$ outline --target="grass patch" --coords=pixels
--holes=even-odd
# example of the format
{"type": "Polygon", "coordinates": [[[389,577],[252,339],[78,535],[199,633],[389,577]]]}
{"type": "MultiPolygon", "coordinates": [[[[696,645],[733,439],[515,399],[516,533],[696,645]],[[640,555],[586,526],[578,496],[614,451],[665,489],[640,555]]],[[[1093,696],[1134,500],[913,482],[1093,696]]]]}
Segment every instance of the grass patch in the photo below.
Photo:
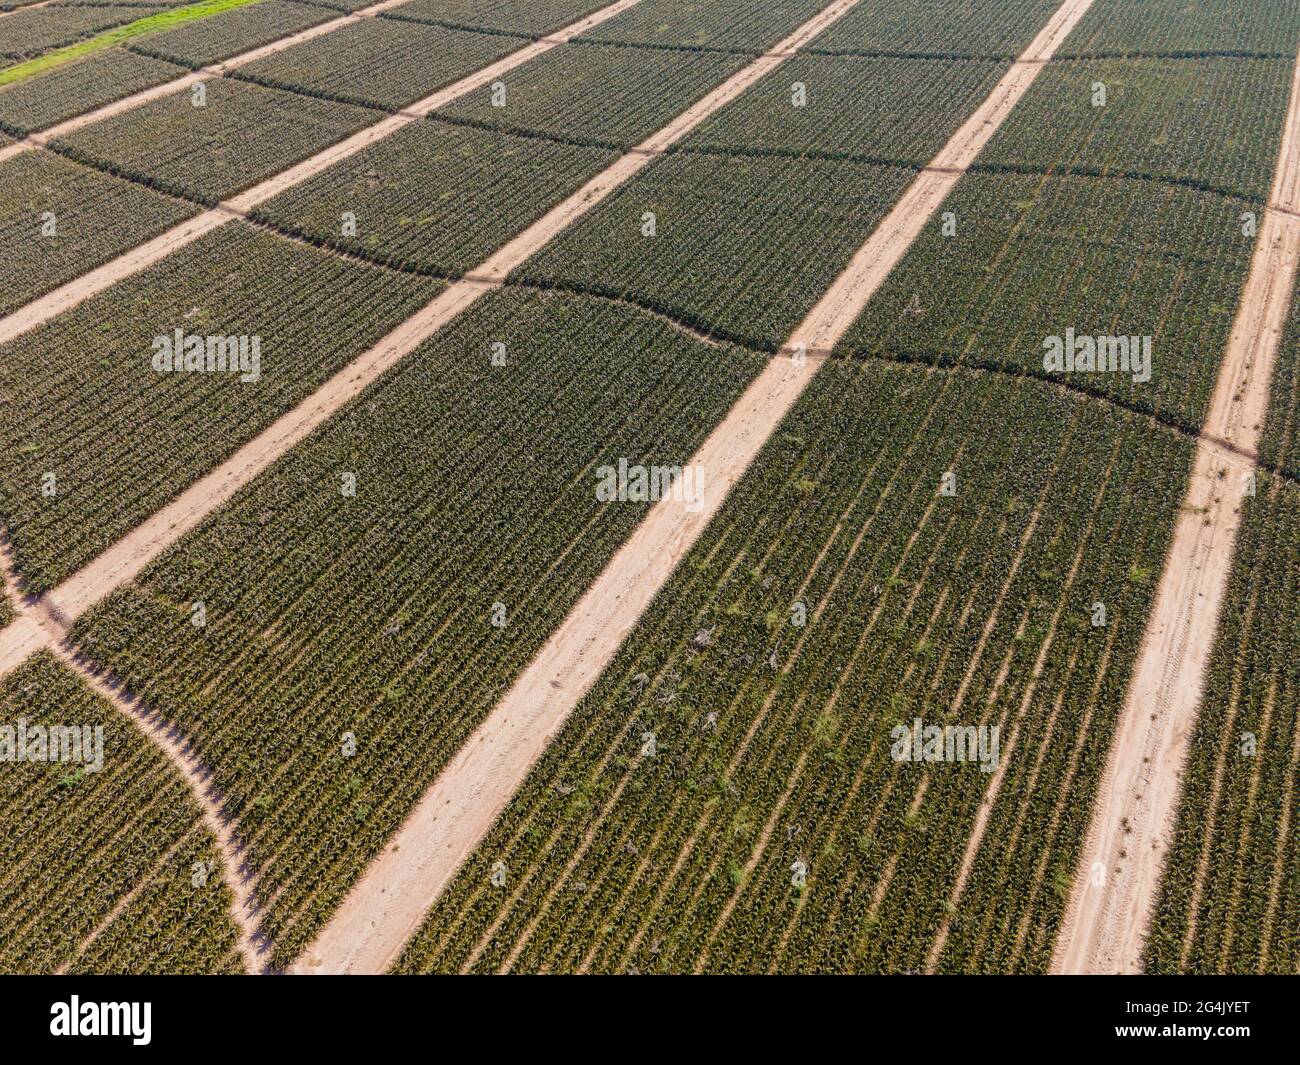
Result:
{"type": "Polygon", "coordinates": [[[26,79],[97,51],[143,35],[170,29],[238,7],[260,2],[260,0],[200,0],[200,2],[159,12],[70,45],[52,51],[47,54],[0,70],[0,86],[26,79]]]}

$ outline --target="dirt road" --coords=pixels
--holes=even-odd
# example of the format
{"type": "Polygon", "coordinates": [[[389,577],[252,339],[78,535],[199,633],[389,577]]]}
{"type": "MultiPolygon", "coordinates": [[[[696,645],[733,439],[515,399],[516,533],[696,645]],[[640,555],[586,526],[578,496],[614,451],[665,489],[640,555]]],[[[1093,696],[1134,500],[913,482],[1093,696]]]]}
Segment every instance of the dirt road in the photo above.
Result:
{"type": "Polygon", "coordinates": [[[1300,257],[1300,116],[1300,62],[1299,58],[1269,206],[1260,228],[1250,270],[1207,415],[1204,433],[1235,448],[1232,452],[1206,438],[1198,445],[1191,477],[1111,750],[1053,961],[1054,973],[1140,973],[1145,936],[1173,833],[1184,767],[1195,727],[1204,678],[1229,577],[1241,516],[1244,476],[1254,467],[1236,452],[1255,452],[1266,413],[1274,363],[1283,335],[1300,257]]]}
{"type": "MultiPolygon", "coordinates": [[[[293,187],[306,182],[337,163],[368,148],[429,113],[488,84],[572,38],[627,10],[641,0],[618,0],[541,41],[535,41],[409,106],[401,114],[389,116],[218,205],[176,225],[171,229],[29,303],[0,319],[0,345],[28,332],[132,275],[140,272],[230,222],[247,216],[254,207],[293,187]]],[[[239,64],[299,43],[300,34],[239,57],[239,64]]],[[[122,102],[70,121],[83,124],[94,121],[128,101],[122,102]]],[[[157,96],[176,91],[177,86],[202,79],[196,76],[147,91],[157,96]]],[[[367,11],[388,7],[408,0],[391,0],[367,11]]],[[[332,21],[305,33],[315,33],[336,24],[332,21]]],[[[223,65],[227,68],[238,63],[232,60],[223,65]]]]}
{"type": "Polygon", "coordinates": [[[222,76],[228,71],[257,61],[406,3],[411,0],[384,0],[376,4],[322,23],[164,83],[135,93],[64,121],[0,149],[0,162],[51,142],[86,126],[142,106],[151,101],[181,92],[201,81],[222,76]]]}
{"type": "MultiPolygon", "coordinates": [[[[655,506],[485,721],[445,769],[292,971],[370,973],[385,972],[458,868],[481,839],[577,703],[592,685],[821,365],[826,351],[842,336],[933,215],[935,210],[1042,69],[1041,60],[1050,56],[1090,6],[1092,0],[1067,0],[980,106],[905,193],[794,334],[780,356],[772,359],[690,461],[707,471],[704,504],[693,513],[667,499],[655,506]]],[[[773,50],[779,54],[798,46],[786,41],[773,50]]]]}
{"type": "Polygon", "coordinates": [[[19,620],[4,631],[17,627],[36,634],[39,647],[49,649],[64,666],[124,716],[164,754],[185,781],[200,808],[205,825],[216,844],[221,862],[221,875],[232,895],[231,916],[237,932],[237,947],[249,973],[262,971],[260,956],[264,947],[257,929],[254,875],[236,836],[234,823],[224,815],[224,799],[209,782],[212,776],[189,749],[182,736],[138,702],[127,697],[115,679],[98,674],[68,649],[64,624],[51,614],[45,603],[30,603],[21,596],[7,537],[0,535],[0,583],[19,620]]]}

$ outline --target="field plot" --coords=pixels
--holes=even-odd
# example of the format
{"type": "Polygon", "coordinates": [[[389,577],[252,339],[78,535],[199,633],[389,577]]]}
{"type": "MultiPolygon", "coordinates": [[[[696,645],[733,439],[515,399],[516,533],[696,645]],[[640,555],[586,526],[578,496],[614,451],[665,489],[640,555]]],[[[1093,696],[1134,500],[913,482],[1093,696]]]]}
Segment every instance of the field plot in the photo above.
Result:
{"type": "Polygon", "coordinates": [[[437,294],[440,284],[356,264],[237,223],[205,238],[0,349],[0,390],[8,400],[0,434],[0,510],[12,536],[18,569],[33,590],[46,591],[121,536],[437,294]],[[157,338],[173,338],[176,330],[201,338],[246,337],[245,356],[251,360],[253,339],[258,341],[258,366],[218,372],[163,372],[154,368],[157,338]],[[41,494],[43,474],[56,475],[56,495],[41,494]]]}
{"type": "Polygon", "coordinates": [[[338,13],[329,9],[286,0],[259,0],[254,3],[185,25],[176,29],[146,36],[130,45],[132,51],[197,68],[261,46],[277,39],[337,17],[338,13]]]}
{"type": "Polygon", "coordinates": [[[725,107],[681,143],[516,272],[517,279],[624,298],[678,318],[709,334],[769,351],[777,349],[824,292],[915,174],[913,169],[847,161],[833,157],[862,150],[875,157],[929,159],[975,107],[1005,64],[920,62],[924,77],[906,94],[890,83],[884,105],[848,101],[881,82],[876,62],[851,56],[805,60],[795,57],[725,107]],[[810,63],[824,64],[820,81],[842,85],[838,98],[819,99],[817,85],[805,83],[809,102],[797,107],[790,91],[810,63]],[[757,143],[758,155],[743,148],[747,137],[757,143]],[[942,98],[949,109],[937,115],[932,106],[942,98]],[[829,159],[797,157],[823,150],[829,159]],[[645,228],[653,215],[654,235],[645,228]]]}
{"type": "MultiPolygon", "coordinates": [[[[1300,617],[1296,608],[1300,563],[1300,493],[1294,484],[1260,477],[1256,498],[1245,501],[1247,510],[1186,771],[1177,826],[1147,944],[1146,972],[1295,974],[1300,965],[1300,839],[1296,831],[1300,760],[1300,680],[1295,652],[1300,645],[1300,617]]],[[[1294,407],[1288,411],[1289,433],[1294,431],[1294,407]]]]}
{"type": "Polygon", "coordinates": [[[594,493],[599,466],[619,462],[671,465],[686,458],[763,362],[743,351],[708,346],[650,315],[598,299],[511,291],[495,294],[437,336],[132,584],[81,619],[76,638],[92,657],[109,663],[191,738],[231,799],[267,896],[266,925],[278,963],[295,957],[443,764],[490,707],[644,512],[645,502],[603,507],[594,493]],[[184,605],[198,596],[207,604],[208,625],[197,640],[184,605]],[[349,761],[340,753],[347,732],[356,738],[357,756],[349,761]],[[355,473],[356,497],[342,495],[340,477],[355,473]],[[494,343],[505,344],[505,366],[491,365],[494,343]]]}
{"type": "Polygon", "coordinates": [[[787,158],[673,154],[662,158],[515,273],[515,279],[620,297],[679,319],[704,332],[767,351],[775,350],[814,304],[912,178],[912,171],[853,163],[787,158]],[[655,236],[642,235],[647,211],[655,216],[655,236]]]}
{"type": "Polygon", "coordinates": [[[604,45],[575,44],[555,50],[505,77],[505,106],[494,106],[489,86],[435,113],[440,117],[507,130],[614,147],[634,146],[750,61],[744,56],[634,49],[604,45]]]}
{"type": "MultiPolygon", "coordinates": [[[[199,69],[372,4],[375,0],[260,0],[94,53],[0,89],[0,168],[0,460],[0,722],[103,726],[103,770],[1,754],[0,970],[49,973],[379,970],[397,973],[1042,973],[1059,967],[1096,839],[1116,840],[1112,900],[1148,899],[1117,875],[1141,854],[1159,891],[1142,960],[1148,972],[1300,973],[1300,294],[1292,307],[1257,462],[1232,427],[1259,423],[1269,347],[1245,347],[1233,325],[1265,296],[1260,259],[1289,272],[1296,182],[1272,174],[1297,81],[1300,0],[641,0],[570,41],[547,36],[611,0],[414,0],[226,72],[199,69]],[[1141,698],[1170,622],[1170,573],[1196,574],[1178,615],[1206,637],[1169,653],[1169,675],[1191,693],[1217,610],[1193,603],[1215,565],[1175,567],[1187,528],[1228,547],[1245,516],[1202,698],[1141,698]],[[1181,777],[1130,741],[1132,722],[1192,745],[1181,777]],[[183,76],[183,90],[54,132],[59,122],[183,76]],[[1222,456],[1225,492],[1252,469],[1241,512],[1222,506],[1208,455],[1222,456]],[[245,859],[251,912],[228,871],[245,859]],[[1109,787],[1117,751],[1135,772],[1109,787]]],[[[0,68],[186,0],[62,0],[0,19],[0,68]]]]}
{"type": "Polygon", "coordinates": [[[171,81],[185,73],[176,65],[136,54],[121,48],[108,48],[36,76],[0,87],[0,127],[19,134],[41,130],[72,117],[95,109],[142,90],[171,81]]]}
{"type": "Polygon", "coordinates": [[[1052,63],[1043,73],[1019,116],[987,148],[978,165],[1144,176],[1201,187],[1210,187],[1262,201],[1267,194],[1294,68],[1294,55],[1278,60],[1250,60],[1237,58],[1102,60],[1052,63]],[[1097,105],[1097,85],[1104,86],[1104,105],[1097,105]]]}
{"type": "Polygon", "coordinates": [[[192,92],[167,96],[77,131],[55,142],[55,148],[79,161],[138,180],[158,189],[211,205],[249,187],[375,121],[373,112],[333,101],[305,98],[297,94],[217,77],[204,84],[206,98],[203,106],[195,106],[192,92]]]}
{"type": "Polygon", "coordinates": [[[455,276],[471,268],[618,157],[613,150],[566,144],[429,120],[412,124],[383,142],[255,209],[254,216],[314,241],[403,268],[455,276]],[[346,212],[356,216],[356,236],[343,236],[340,221],[346,212]]]}
{"type": "MultiPolygon", "coordinates": [[[[1300,350],[1300,302],[1293,296],[1290,320],[1274,373],[1261,450],[1264,461],[1289,472],[1290,479],[1258,475],[1254,497],[1242,497],[1245,514],[1182,785],[1179,814],[1143,961],[1147,972],[1295,974],[1300,968],[1300,842],[1296,830],[1300,792],[1300,658],[1300,616],[1296,606],[1300,575],[1300,489],[1293,478],[1300,463],[1300,395],[1296,387],[1300,350]]],[[[1241,469],[1229,472],[1224,490],[1241,492],[1241,469]]]]}
{"type": "MultiPolygon", "coordinates": [[[[187,6],[197,0],[137,0],[129,6],[136,6],[157,9],[187,6]]],[[[76,6],[95,7],[108,7],[121,6],[121,0],[75,0],[76,6]]],[[[31,2],[31,0],[24,0],[24,2],[31,2]]]]}
{"type": "Polygon", "coordinates": [[[822,0],[770,0],[757,7],[746,0],[644,0],[635,7],[579,39],[683,49],[712,49],[757,52],[774,45],[794,27],[804,23],[826,5],[822,0]]]}
{"type": "Polygon", "coordinates": [[[561,28],[604,6],[606,0],[528,0],[527,4],[515,0],[413,0],[388,13],[384,17],[421,20],[456,26],[538,35],[561,28]]]}
{"type": "Polygon", "coordinates": [[[317,96],[371,107],[398,109],[522,46],[517,38],[380,18],[369,19],[240,68],[238,76],[270,86],[278,86],[317,96]]]}
{"type": "Polygon", "coordinates": [[[1018,55],[1060,5],[1054,0],[1004,0],[996,4],[978,3],[971,0],[893,0],[889,3],[863,3],[817,39],[811,50],[818,51],[897,55],[928,55],[949,58],[977,56],[1011,59],[1018,55]]]}
{"type": "Polygon", "coordinates": [[[102,728],[102,768],[94,772],[90,758],[81,762],[19,761],[6,763],[0,775],[0,811],[7,827],[2,842],[4,877],[0,885],[0,967],[9,973],[238,972],[243,969],[229,912],[230,896],[217,869],[218,851],[182,778],[147,740],[48,654],[42,653],[0,681],[0,713],[7,729],[25,723],[34,750],[36,728],[59,726],[102,728]]]}
{"type": "MultiPolygon", "coordinates": [[[[309,0],[312,4],[328,8],[345,13],[354,12],[372,6],[375,0],[309,0]]],[[[300,0],[300,2],[307,2],[307,0],[300,0]]]]}
{"type": "Polygon", "coordinates": [[[1106,0],[1093,5],[1062,50],[1061,57],[1080,54],[1105,55],[1178,54],[1199,57],[1226,52],[1251,55],[1262,54],[1293,58],[1300,40],[1300,4],[1295,0],[1270,0],[1266,3],[1243,5],[1236,0],[1149,0],[1140,3],[1106,0]]]}
{"type": "MultiPolygon", "coordinates": [[[[504,814],[437,906],[399,968],[552,971],[829,970],[903,971],[922,968],[938,931],[988,776],[976,765],[899,763],[890,757],[896,728],[915,722],[1000,726],[1007,787],[1049,775],[1031,794],[1039,831],[1020,835],[1016,890],[998,898],[1015,918],[1001,941],[1019,966],[1041,968],[1062,901],[1050,878],[1066,867],[1082,826],[1074,817],[1100,764],[1089,752],[1123,690],[1126,655],[1140,635],[1151,568],[1159,564],[1190,448],[1172,433],[1153,433],[1146,420],[1016,382],[907,368],[832,363],[825,367],[504,814]],[[1109,604],[1107,628],[1091,628],[1088,611],[1097,597],[1109,604]],[[488,879],[495,861],[509,870],[504,890],[488,879]],[[947,471],[958,477],[955,497],[938,493],[947,471]],[[806,886],[791,884],[796,862],[805,865],[806,886]]],[[[982,901],[958,906],[954,935],[973,933],[988,917],[982,901]]]]}
{"type": "Polygon", "coordinates": [[[1240,216],[1250,203],[1180,187],[1114,179],[973,173],[966,176],[942,208],[953,215],[957,235],[948,238],[937,220],[897,268],[840,346],[840,353],[909,361],[977,366],[1045,378],[1062,387],[1093,392],[1191,429],[1199,426],[1233,319],[1254,243],[1241,232],[1240,216]],[[1050,337],[1067,338],[1067,329],[1080,336],[1151,336],[1150,375],[1137,366],[1127,372],[1049,372],[1044,364],[1050,337]]]}
{"type": "Polygon", "coordinates": [[[28,11],[17,11],[0,20],[0,58],[13,62],[38,56],[58,47],[71,44],[105,30],[134,21],[150,14],[150,9],[137,6],[85,6],[56,3],[49,6],[28,11]]]}
{"type": "Polygon", "coordinates": [[[197,207],[47,153],[28,153],[0,162],[0,316],[7,313],[197,213],[197,207]]]}
{"type": "Polygon", "coordinates": [[[1270,390],[1268,414],[1264,424],[1259,447],[1261,463],[1271,469],[1283,471],[1291,480],[1300,480],[1300,428],[1296,424],[1296,408],[1300,395],[1300,294],[1293,293],[1289,320],[1274,367],[1270,390]]]}
{"type": "Polygon", "coordinates": [[[1006,66],[997,61],[944,64],[931,60],[888,59],[810,55],[793,58],[687,137],[681,148],[751,154],[808,155],[924,165],[953,130],[957,120],[969,113],[987,96],[1006,66]],[[802,87],[804,103],[794,106],[796,87],[802,87]]]}

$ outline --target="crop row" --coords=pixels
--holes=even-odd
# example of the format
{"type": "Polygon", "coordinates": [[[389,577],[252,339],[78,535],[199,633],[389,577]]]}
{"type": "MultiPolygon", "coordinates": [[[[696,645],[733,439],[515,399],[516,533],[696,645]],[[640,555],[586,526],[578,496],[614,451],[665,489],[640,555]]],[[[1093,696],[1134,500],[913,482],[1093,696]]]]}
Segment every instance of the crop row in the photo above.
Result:
{"type": "Polygon", "coordinates": [[[832,362],[821,371],[484,841],[437,905],[400,964],[401,970],[693,971],[903,971],[923,968],[945,919],[952,919],[943,968],[993,967],[963,955],[993,921],[1008,967],[1042,968],[1063,901],[1054,880],[1082,836],[1090,791],[1101,763],[1178,499],[1190,447],[1144,419],[993,376],[832,362]],[[1000,746],[984,764],[899,760],[897,729],[924,725],[998,726],[1000,746]],[[980,865],[954,910],[949,904],[968,837],[995,767],[1004,774],[993,817],[1008,821],[1000,860],[980,865]],[[1093,626],[1095,601],[1106,604],[1105,625],[1093,626]],[[987,886],[1000,878],[1013,886],[988,897],[987,886]],[[491,880],[504,862],[505,885],[491,880]]]}
{"type": "Polygon", "coordinates": [[[635,145],[749,62],[745,56],[720,54],[627,49],[608,45],[573,44],[553,50],[504,77],[504,99],[498,107],[489,86],[435,112],[439,117],[539,135],[620,147],[635,145]]]}
{"type": "Polygon", "coordinates": [[[1247,202],[1175,186],[1091,177],[1054,177],[974,172],[964,178],[840,344],[843,355],[986,367],[1041,378],[1063,387],[1096,393],[1191,430],[1201,423],[1249,264],[1255,239],[1243,233],[1241,214],[1258,208],[1247,202]],[[1088,342],[1119,336],[1138,355],[1150,337],[1149,374],[1132,362],[1089,369],[1086,363],[1052,363],[1054,338],[1086,358],[1088,342]]]}
{"type": "Polygon", "coordinates": [[[44,7],[15,12],[0,20],[0,57],[11,63],[33,57],[149,15],[149,9],[137,6],[102,6],[88,7],[57,2],[44,7]]]}
{"type": "MultiPolygon", "coordinates": [[[[157,9],[161,8],[186,6],[195,2],[195,0],[134,0],[129,6],[134,6],[157,9]]],[[[69,6],[90,7],[112,7],[123,6],[122,0],[67,0],[69,6]]],[[[32,0],[21,0],[25,5],[32,0]]]]}
{"type": "Polygon", "coordinates": [[[338,100],[370,107],[397,109],[431,94],[439,88],[523,46],[523,42],[513,37],[380,18],[367,19],[239,68],[238,76],[270,86],[281,87],[331,100],[338,100]]]}
{"type": "Polygon", "coordinates": [[[269,900],[265,923],[280,963],[297,955],[423,791],[644,514],[648,503],[635,498],[607,505],[596,497],[601,466],[683,463],[763,363],[745,351],[706,345],[652,315],[595,298],[505,290],[444,329],[130,585],[81,619],[74,638],[87,653],[120,673],[192,741],[232,803],[269,900]],[[190,624],[195,600],[207,607],[203,631],[190,624]]]}
{"type": "Polygon", "coordinates": [[[345,13],[355,12],[373,5],[377,0],[297,0],[314,6],[318,6],[345,13]]]}
{"type": "Polygon", "coordinates": [[[42,130],[72,117],[95,109],[137,92],[173,80],[185,72],[175,65],[132,53],[122,48],[108,48],[35,76],[0,87],[0,127],[18,134],[42,130]]]}
{"type": "Polygon", "coordinates": [[[187,66],[197,68],[220,61],[337,17],[338,13],[329,9],[300,3],[295,0],[258,0],[258,2],[243,6],[166,31],[144,37],[128,45],[131,51],[187,66]]]}
{"type": "MultiPolygon", "coordinates": [[[[623,145],[640,140],[745,63],[744,57],[642,51],[606,46],[568,44],[555,49],[441,111],[448,118],[560,137],[623,145]]],[[[376,18],[242,68],[239,75],[266,84],[375,107],[396,109],[430,94],[457,74],[484,64],[520,46],[513,38],[376,18]]]]}
{"type": "Polygon", "coordinates": [[[893,0],[889,3],[862,2],[815,41],[811,50],[837,53],[930,55],[952,58],[962,57],[1011,58],[1019,54],[1060,5],[1054,0],[1000,0],[996,3],[973,3],[968,0],[893,0]]]}
{"type": "Polygon", "coordinates": [[[355,264],[236,223],[208,236],[0,349],[0,390],[7,401],[0,436],[0,498],[13,541],[19,570],[35,590],[46,591],[123,535],[436,295],[439,284],[355,264]],[[172,341],[177,330],[204,344],[204,371],[157,368],[158,339],[172,341]],[[246,338],[246,359],[257,340],[257,363],[220,371],[206,369],[207,337],[246,338]]]}
{"type": "Polygon", "coordinates": [[[1149,973],[1295,973],[1300,965],[1300,858],[1297,829],[1300,771],[1300,615],[1296,607],[1300,575],[1300,493],[1294,484],[1260,476],[1255,498],[1248,499],[1232,574],[1206,679],[1186,769],[1178,818],[1146,946],[1145,967],[1149,973]]]}
{"type": "Polygon", "coordinates": [[[471,269],[559,201],[610,165],[618,155],[610,149],[579,146],[429,120],[412,124],[296,188],[289,190],[257,208],[254,216],[313,241],[405,269],[453,276],[471,269]],[[350,215],[356,227],[341,224],[350,215]]]}
{"type": "Polygon", "coordinates": [[[913,171],[858,163],[790,158],[671,154],[657,161],[516,271],[513,278],[533,284],[589,291],[627,299],[681,319],[702,331],[767,351],[780,346],[835,279],[914,176],[913,171]]]}
{"type": "Polygon", "coordinates": [[[151,238],[197,212],[194,206],[48,153],[28,152],[0,163],[0,314],[7,314],[31,300],[151,238]]]}
{"type": "MultiPolygon", "coordinates": [[[[8,346],[3,382],[15,400],[33,399],[29,412],[10,423],[10,474],[3,491],[22,570],[36,587],[48,589],[215,463],[349,359],[393,326],[438,290],[431,283],[346,265],[240,228],[236,236],[211,236],[8,346]],[[241,383],[231,375],[154,373],[149,364],[152,341],[178,327],[204,335],[260,337],[265,374],[261,382],[241,383]],[[149,446],[177,406],[204,413],[177,443],[149,446]],[[308,358],[307,338],[323,317],[331,326],[315,335],[327,338],[326,357],[308,358]],[[84,422],[90,391],[109,412],[91,432],[84,422]],[[42,495],[43,478],[52,473],[59,487],[53,496],[42,495]],[[333,320],[326,306],[366,323],[333,320]],[[111,498],[112,518],[101,511],[111,498]]],[[[128,171],[150,167],[150,182],[169,186],[172,173],[189,182],[188,194],[208,200],[226,196],[305,152],[307,105],[348,113],[348,106],[309,100],[248,84],[221,80],[209,84],[205,108],[193,109],[187,93],[85,129],[61,142],[61,149],[128,171]],[[192,110],[221,123],[207,154],[240,172],[197,169],[185,146],[210,139],[192,110]],[[275,123],[253,121],[275,96],[276,117],[294,128],[290,137],[275,123]],[[259,162],[251,138],[277,158],[259,162]],[[227,129],[239,143],[222,143],[227,129]]],[[[436,181],[416,166],[393,178],[393,189],[420,187],[420,197],[443,207],[445,223],[432,234],[457,257],[449,265],[458,270],[538,213],[609,158],[548,145],[533,174],[565,154],[573,161],[550,175],[515,185],[518,206],[512,206],[510,186],[499,179],[484,183],[482,209],[451,218],[456,192],[493,164],[481,153],[466,171],[459,156],[436,181]]],[[[805,222],[811,235],[830,217],[854,229],[839,237],[841,259],[869,222],[857,203],[805,222]]],[[[339,201],[340,234],[345,215],[354,216],[360,239],[402,227],[405,213],[377,220],[362,201],[360,211],[339,201]]],[[[447,129],[440,149],[466,144],[477,151],[520,140],[477,131],[447,129]]],[[[367,162],[365,171],[341,168],[351,185],[372,186],[376,176],[367,162]]],[[[430,149],[430,139],[411,129],[393,142],[430,149]]],[[[655,52],[682,62],[727,62],[731,59],[655,52]]],[[[686,93],[675,90],[671,110],[687,106],[686,93]]],[[[316,241],[325,235],[293,223],[316,241]]],[[[834,198],[828,176],[822,202],[834,198]]],[[[574,95],[597,97],[599,85],[574,95]]],[[[505,147],[495,164],[509,163],[505,147]]],[[[382,144],[361,159],[376,159],[382,144]]],[[[542,145],[528,142],[530,157],[542,145]]]]}
{"type": "MultiPolygon", "coordinates": [[[[1152,181],[979,174],[965,179],[849,337],[845,351],[960,366],[944,371],[832,362],[809,390],[440,902],[400,963],[399,970],[705,970],[1040,971],[1047,967],[1099,778],[1191,460],[1189,441],[1148,418],[1066,393],[1098,389],[1180,425],[1199,422],[1252,250],[1242,200],[1152,181]],[[1057,391],[965,368],[966,363],[1042,376],[1045,339],[1134,332],[1156,338],[1156,400],[1075,373],[1057,391]],[[1000,725],[1004,761],[993,778],[970,766],[897,764],[890,754],[892,731],[916,720],[1000,725]],[[957,496],[936,491],[949,470],[957,476],[957,496]],[[972,839],[984,800],[986,829],[972,839]]],[[[1223,96],[1251,129],[1275,139],[1284,105],[1276,93],[1255,113],[1237,85],[1223,96]]],[[[1035,126],[1051,81],[1035,87],[1001,136],[1035,126]]],[[[1271,159],[1256,151],[1237,166],[1248,188],[1266,186],[1271,159]]],[[[1164,123],[1179,146],[1218,127],[1164,123]]],[[[1124,107],[1115,118],[1121,126],[1150,124],[1143,108],[1124,107]]],[[[1190,92],[1241,77],[1221,66],[1190,92]]],[[[1057,118],[1067,133],[1082,121],[1068,113],[1057,118]]]]}
{"type": "Polygon", "coordinates": [[[201,106],[193,92],[175,93],[85,127],[53,142],[54,149],[80,162],[137,180],[163,191],[212,205],[322,150],[375,120],[373,111],[220,77],[202,84],[201,106]]]}
{"type": "Polygon", "coordinates": [[[1259,451],[1262,464],[1270,468],[1281,471],[1293,479],[1300,480],[1300,442],[1297,438],[1295,405],[1300,394],[1300,293],[1293,293],[1289,316],[1273,369],[1270,387],[1269,413],[1262,430],[1259,451]]]}
{"type": "Polygon", "coordinates": [[[924,166],[990,91],[1007,66],[1001,61],[940,62],[933,60],[825,56],[813,54],[794,57],[754,85],[742,97],[705,122],[681,143],[681,149],[740,153],[806,155],[892,161],[924,166]]]}
{"type": "MultiPolygon", "coordinates": [[[[271,903],[267,921],[278,962],[296,956],[466,733],[487,711],[633,526],[644,506],[598,507],[590,479],[599,458],[681,462],[761,363],[744,351],[706,346],[653,317],[604,301],[511,291],[449,328],[330,425],[129,587],[82,620],[76,639],[95,658],[111,663],[195,743],[232,798],[271,903]],[[486,374],[494,336],[504,345],[507,370],[523,343],[525,379],[477,385],[464,374],[486,374]],[[209,622],[196,640],[191,605],[202,597],[209,622]],[[346,733],[373,755],[348,761],[346,733]],[[343,474],[356,475],[357,496],[340,495],[343,474]],[[394,414],[382,399],[409,391],[394,414]],[[498,603],[505,610],[502,630],[492,624],[498,603]]],[[[762,330],[776,337],[810,306],[912,174],[863,165],[701,156],[661,161],[665,168],[697,163],[714,176],[691,213],[699,219],[725,201],[728,213],[715,225],[729,261],[754,258],[763,269],[730,282],[749,312],[762,290],[787,293],[781,312],[792,321],[762,330]],[[728,188],[727,166],[748,174],[739,188],[728,188]],[[741,197],[761,216],[756,231],[741,197]]],[[[624,56],[617,70],[635,70],[642,86],[659,52],[583,45],[585,55],[624,56]]],[[[610,85],[588,79],[572,96],[600,120],[613,112],[596,98],[610,85]]],[[[670,224],[675,249],[699,256],[701,236],[670,224]]],[[[727,58],[666,53],[677,69],[733,62],[727,58]]],[[[651,120],[635,114],[625,133],[638,136],[651,120]]]]}
{"type": "MultiPolygon", "coordinates": [[[[1294,301],[1275,370],[1261,453],[1265,463],[1285,471],[1284,478],[1257,473],[1254,495],[1243,495],[1244,512],[1233,567],[1204,686],[1187,766],[1176,827],[1146,947],[1145,966],[1149,972],[1246,973],[1295,973],[1300,965],[1300,839],[1296,828],[1300,810],[1300,615],[1296,605],[1300,582],[1300,492],[1294,480],[1300,465],[1300,401],[1296,389],[1300,342],[1300,302],[1294,301]]],[[[1224,479],[1225,491],[1243,492],[1242,469],[1230,468],[1224,479]]]]}
{"type": "Polygon", "coordinates": [[[1060,56],[1178,54],[1197,57],[1227,52],[1248,55],[1264,54],[1294,57],[1300,38],[1300,3],[1295,0],[1270,0],[1266,3],[1242,5],[1238,0],[1145,0],[1096,0],[1061,49],[1060,56]]]}
{"type": "Polygon", "coordinates": [[[5,825],[0,882],[0,965],[8,973],[51,973],[65,966],[72,972],[196,972],[237,971],[241,968],[229,911],[230,895],[222,880],[216,848],[183,781],[163,756],[111,708],[44,652],[0,681],[0,722],[14,748],[0,765],[0,809],[5,825]],[[46,761],[36,732],[56,726],[90,729],[91,745],[82,747],[79,761],[46,761]],[[102,767],[95,771],[94,734],[102,728],[102,767]]]}
{"type": "Polygon", "coordinates": [[[519,280],[622,297],[677,317],[708,333],[766,350],[775,350],[794,330],[915,175],[915,166],[930,159],[973,109],[1005,67],[1004,63],[876,60],[853,57],[795,57],[726,106],[668,154],[605,201],[514,274],[519,280]],[[905,160],[904,167],[852,161],[858,155],[905,160]]]}
{"type": "Polygon", "coordinates": [[[825,6],[824,0],[769,0],[759,5],[743,0],[643,0],[629,10],[590,31],[580,39],[627,45],[644,45],[682,49],[708,49],[759,52],[774,45],[792,30],[809,19],[825,6]]]}
{"type": "Polygon", "coordinates": [[[539,36],[559,29],[606,5],[607,0],[530,0],[525,5],[516,0],[412,0],[398,7],[384,12],[381,17],[408,19],[464,28],[539,36]]]}
{"type": "Polygon", "coordinates": [[[1293,59],[1202,58],[1085,60],[1049,63],[1012,120],[1005,124],[980,157],[980,166],[1144,176],[1199,187],[1210,187],[1262,202],[1267,195],[1292,81],[1293,59]]]}

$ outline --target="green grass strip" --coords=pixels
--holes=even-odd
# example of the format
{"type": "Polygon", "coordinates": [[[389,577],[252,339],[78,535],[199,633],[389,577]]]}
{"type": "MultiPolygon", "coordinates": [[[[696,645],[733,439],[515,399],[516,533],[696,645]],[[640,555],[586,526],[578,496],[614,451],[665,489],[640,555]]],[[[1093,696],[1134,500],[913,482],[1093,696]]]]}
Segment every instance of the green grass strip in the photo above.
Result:
{"type": "Polygon", "coordinates": [[[55,50],[46,54],[0,70],[0,87],[42,73],[73,60],[136,37],[169,29],[232,9],[261,1],[259,0],[200,0],[200,2],[163,11],[106,31],[82,41],[55,50]]]}

